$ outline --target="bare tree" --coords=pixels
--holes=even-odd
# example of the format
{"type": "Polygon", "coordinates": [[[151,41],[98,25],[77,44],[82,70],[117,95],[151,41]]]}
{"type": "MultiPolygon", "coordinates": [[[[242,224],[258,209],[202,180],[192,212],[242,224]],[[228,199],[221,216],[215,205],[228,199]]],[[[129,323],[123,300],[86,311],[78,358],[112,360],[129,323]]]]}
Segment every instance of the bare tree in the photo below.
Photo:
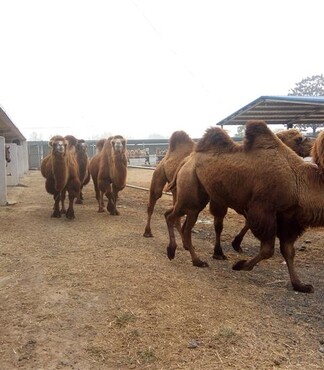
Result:
{"type": "MultiPolygon", "coordinates": [[[[299,82],[295,84],[294,88],[289,90],[288,95],[291,96],[324,96],[324,78],[323,74],[319,75],[315,75],[310,77],[305,78],[299,82]]],[[[321,127],[324,127],[324,123],[320,124],[314,124],[311,123],[307,124],[296,124],[295,126],[304,131],[311,127],[314,136],[316,134],[316,130],[321,127]]]]}

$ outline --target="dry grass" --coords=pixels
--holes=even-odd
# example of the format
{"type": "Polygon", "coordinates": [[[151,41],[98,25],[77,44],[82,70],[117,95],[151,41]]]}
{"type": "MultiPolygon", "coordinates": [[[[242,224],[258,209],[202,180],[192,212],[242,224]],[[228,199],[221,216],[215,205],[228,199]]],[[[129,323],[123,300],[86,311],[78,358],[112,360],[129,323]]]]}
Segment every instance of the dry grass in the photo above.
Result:
{"type": "MultiPolygon", "coordinates": [[[[76,220],[51,219],[52,198],[44,191],[44,181],[36,170],[22,180],[26,187],[10,188],[9,198],[17,201],[17,205],[0,208],[0,222],[1,226],[0,275],[1,312],[0,319],[0,368],[5,369],[182,369],[190,370],[239,369],[323,369],[324,334],[323,311],[324,302],[323,245],[323,229],[310,230],[298,241],[296,262],[302,279],[315,285],[315,293],[308,295],[291,291],[287,270],[278,251],[272,259],[263,262],[251,272],[232,271],[231,266],[239,257],[230,247],[231,238],[242,226],[242,219],[232,211],[227,215],[223,236],[224,250],[228,257],[227,261],[216,261],[211,258],[214,236],[210,217],[207,211],[202,213],[201,222],[196,225],[193,239],[199,254],[211,267],[204,269],[194,268],[191,264],[189,253],[179,246],[175,260],[169,261],[166,256],[167,232],[162,212],[172,203],[170,197],[165,196],[158,202],[152,222],[152,230],[155,238],[142,238],[146,219],[147,192],[126,188],[120,195],[120,216],[114,217],[107,214],[98,214],[92,184],[85,187],[85,204],[76,207],[76,220]]],[[[148,186],[152,172],[141,173],[130,169],[128,182],[142,186],[148,186]]],[[[258,243],[249,233],[242,244],[247,258],[255,253],[258,243]]]]}

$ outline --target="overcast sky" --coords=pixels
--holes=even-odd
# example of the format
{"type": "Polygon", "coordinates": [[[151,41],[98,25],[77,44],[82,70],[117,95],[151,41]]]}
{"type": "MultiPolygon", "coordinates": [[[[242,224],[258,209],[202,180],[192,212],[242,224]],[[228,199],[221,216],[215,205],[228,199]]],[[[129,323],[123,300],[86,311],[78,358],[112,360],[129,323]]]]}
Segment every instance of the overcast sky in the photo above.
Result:
{"type": "Polygon", "coordinates": [[[324,73],[323,22],[323,0],[274,0],[270,1],[234,0],[219,1],[211,0],[0,0],[1,20],[0,24],[1,44],[0,73],[0,105],[28,140],[33,131],[46,141],[54,134],[72,134],[79,138],[89,139],[106,134],[121,134],[128,138],[146,138],[153,134],[169,137],[173,131],[182,129],[195,138],[201,137],[205,129],[262,95],[287,95],[289,90],[304,78],[324,73]]]}

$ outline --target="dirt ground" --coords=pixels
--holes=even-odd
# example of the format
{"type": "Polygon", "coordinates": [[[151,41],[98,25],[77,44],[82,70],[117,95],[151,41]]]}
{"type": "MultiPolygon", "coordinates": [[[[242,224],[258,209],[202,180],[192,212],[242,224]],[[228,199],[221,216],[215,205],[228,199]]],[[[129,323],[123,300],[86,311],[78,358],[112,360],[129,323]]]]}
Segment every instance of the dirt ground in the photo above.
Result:
{"type": "MultiPolygon", "coordinates": [[[[0,366],[4,370],[19,369],[186,369],[190,370],[243,369],[324,369],[324,282],[323,229],[308,230],[297,242],[296,266],[303,282],[314,284],[315,294],[295,293],[290,286],[287,268],[277,248],[274,257],[261,263],[251,272],[231,270],[233,263],[242,258],[230,246],[231,239],[243,225],[243,219],[231,210],[227,216],[222,239],[227,261],[212,260],[214,236],[212,220],[207,210],[203,212],[194,230],[193,240],[200,257],[208,262],[210,267],[201,269],[192,266],[189,253],[182,248],[180,241],[175,260],[169,261],[166,255],[168,239],[163,213],[171,204],[171,197],[165,194],[158,202],[152,221],[153,238],[142,237],[146,220],[147,192],[128,187],[120,195],[119,204],[120,216],[111,216],[107,213],[98,213],[92,182],[84,190],[84,205],[75,205],[75,220],[51,218],[52,197],[45,192],[44,180],[38,171],[30,171],[21,181],[21,186],[8,189],[8,199],[16,204],[0,207],[0,366]]],[[[148,187],[153,172],[129,168],[128,183],[148,187]]],[[[249,233],[243,241],[244,256],[249,259],[257,250],[259,242],[249,233]]]]}

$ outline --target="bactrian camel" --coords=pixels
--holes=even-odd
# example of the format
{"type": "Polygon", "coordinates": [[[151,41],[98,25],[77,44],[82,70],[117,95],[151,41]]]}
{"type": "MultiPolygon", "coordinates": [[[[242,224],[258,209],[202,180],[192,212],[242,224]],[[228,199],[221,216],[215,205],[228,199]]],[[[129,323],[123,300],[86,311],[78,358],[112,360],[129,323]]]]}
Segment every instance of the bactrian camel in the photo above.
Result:
{"type": "Polygon", "coordinates": [[[174,233],[174,222],[181,216],[187,216],[182,228],[183,246],[190,251],[193,264],[197,266],[207,266],[206,262],[200,260],[196,254],[191,241],[191,232],[199,213],[205,206],[209,200],[215,220],[221,232],[223,219],[229,207],[245,216],[252,232],[260,241],[260,252],[250,260],[241,260],[234,264],[233,270],[252,270],[257,263],[272,256],[274,252],[275,238],[279,238],[281,252],[287,264],[291,282],[294,289],[301,292],[313,292],[313,285],[301,283],[295,269],[294,262],[295,251],[294,243],[307,227],[324,226],[324,200],[323,196],[324,184],[324,130],[317,138],[312,151],[315,164],[307,163],[285,144],[269,129],[264,121],[248,121],[246,125],[245,139],[242,145],[235,144],[225,131],[217,127],[209,128],[198,143],[195,150],[178,172],[174,181],[176,188],[176,200],[174,206],[165,213],[170,238],[167,252],[170,259],[175,258],[176,244],[174,233]]]}

